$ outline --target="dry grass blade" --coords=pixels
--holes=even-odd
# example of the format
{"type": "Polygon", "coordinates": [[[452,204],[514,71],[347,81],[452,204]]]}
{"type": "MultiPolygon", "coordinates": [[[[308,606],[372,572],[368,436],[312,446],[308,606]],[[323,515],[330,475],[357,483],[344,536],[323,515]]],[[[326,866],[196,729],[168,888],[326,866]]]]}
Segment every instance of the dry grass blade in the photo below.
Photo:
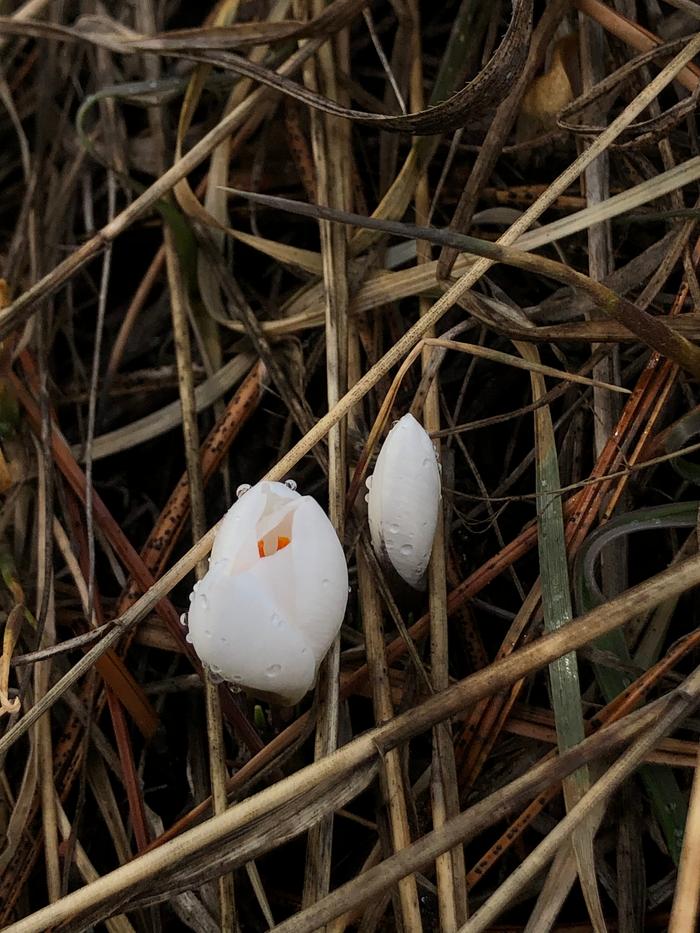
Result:
{"type": "MultiPolygon", "coordinates": [[[[661,44],[661,40],[648,30],[633,22],[618,11],[611,9],[598,0],[575,0],[576,7],[594,19],[607,30],[640,51],[645,51],[661,44]]],[[[692,65],[679,74],[679,81],[690,91],[694,90],[698,82],[698,75],[697,66],[692,65]]]]}
{"type": "MultiPolygon", "coordinates": [[[[371,576],[371,571],[360,551],[358,555],[358,574],[363,624],[375,712],[375,720],[378,725],[391,721],[394,711],[387,665],[384,655],[383,627],[381,617],[381,602],[371,576]]],[[[383,794],[388,813],[393,851],[397,852],[410,845],[411,840],[401,755],[399,749],[391,749],[384,757],[382,762],[383,794]]],[[[407,929],[420,931],[422,926],[416,881],[415,876],[409,875],[398,884],[402,921],[407,929]]]]}
{"type": "Polygon", "coordinates": [[[334,0],[307,22],[303,20],[275,22],[265,21],[208,26],[191,29],[172,30],[139,42],[141,46],[155,50],[166,50],[173,51],[195,49],[229,48],[247,44],[259,44],[286,39],[311,37],[337,31],[351,21],[363,4],[362,0],[334,0]]]}
{"type": "Polygon", "coordinates": [[[690,933],[695,929],[700,905],[700,761],[696,765],[681,858],[678,879],[669,926],[669,933],[690,933]]]}
{"type": "MultiPolygon", "coordinates": [[[[99,874],[88,857],[82,845],[78,844],[76,848],[76,865],[85,883],[89,884],[98,878],[99,874]]],[[[109,933],[134,933],[134,928],[125,915],[119,915],[106,919],[105,925],[109,933]]],[[[58,811],[59,824],[62,837],[66,842],[71,836],[71,826],[60,800],[56,798],[56,807],[58,811]]]]}
{"type": "MultiPolygon", "coordinates": [[[[419,112],[398,116],[363,112],[340,106],[331,99],[308,90],[281,76],[232,53],[200,52],[185,51],[182,56],[195,61],[212,63],[258,81],[271,88],[280,91],[332,116],[341,117],[361,124],[395,132],[408,132],[426,136],[460,128],[468,114],[473,118],[489,113],[508,87],[513,74],[521,65],[526,53],[527,43],[523,38],[529,39],[532,22],[532,0],[513,0],[511,18],[506,33],[494,54],[474,79],[468,82],[453,95],[419,112]]],[[[149,46],[134,38],[124,49],[145,50],[149,46]]],[[[56,30],[62,38],[73,37],[67,30],[56,30]]],[[[343,26],[341,18],[333,24],[343,26]]],[[[0,32],[4,23],[0,19],[0,32]]]]}
{"type": "MultiPolygon", "coordinates": [[[[430,654],[432,690],[440,691],[449,685],[449,641],[446,591],[447,583],[446,567],[447,555],[445,515],[440,508],[428,571],[429,609],[431,620],[430,654]]],[[[437,831],[459,813],[459,794],[452,732],[442,724],[434,729],[430,781],[433,826],[437,831]]],[[[441,931],[452,933],[467,917],[464,852],[460,845],[438,857],[435,864],[441,931]]],[[[423,71],[421,66],[420,15],[418,5],[414,2],[411,7],[413,16],[413,36],[412,49],[414,56],[410,85],[412,106],[423,106],[423,71]]],[[[426,392],[423,415],[424,426],[429,433],[439,432],[441,425],[439,385],[433,380],[426,392]]],[[[422,221],[428,219],[430,208],[427,176],[424,172],[418,180],[415,199],[417,217],[422,221]]],[[[431,351],[427,349],[421,356],[424,379],[431,376],[431,351]]],[[[430,260],[430,247],[422,243],[417,249],[418,263],[430,260]]],[[[422,299],[420,306],[421,315],[429,313],[430,303],[422,299]]],[[[455,22],[452,37],[461,36],[461,22],[455,22]]],[[[437,441],[436,451],[440,462],[440,441],[437,441]]],[[[434,335],[434,327],[428,335],[434,335]]]]}
{"type": "MultiPolygon", "coordinates": [[[[165,407],[123,427],[96,437],[93,443],[93,460],[101,459],[126,450],[155,438],[177,426],[180,422],[180,402],[173,402],[165,407]]],[[[210,406],[243,378],[252,364],[252,357],[245,353],[234,357],[226,363],[212,376],[195,388],[195,404],[197,412],[201,411],[210,406]]]]}
{"type": "Polygon", "coordinates": [[[423,342],[426,347],[432,346],[462,352],[531,372],[558,378],[578,384],[591,386],[620,394],[629,394],[629,390],[619,386],[555,369],[544,365],[532,354],[523,359],[495,350],[459,341],[428,337],[423,342]]]}
{"type": "MultiPolygon", "coordinates": [[[[192,519],[192,536],[195,541],[205,533],[204,487],[199,452],[199,438],[196,413],[186,292],[175,238],[167,228],[164,241],[177,364],[190,504],[192,519]]],[[[227,801],[225,787],[227,774],[223,728],[218,686],[213,682],[209,670],[204,670],[204,681],[210,777],[214,812],[219,814],[225,810],[227,801]]],[[[237,927],[232,876],[222,876],[219,880],[219,917],[222,933],[233,933],[237,927]]],[[[201,580],[206,572],[206,564],[202,560],[196,568],[197,579],[201,580]]]]}
{"type": "Polygon", "coordinates": [[[453,233],[448,230],[435,230],[415,225],[366,217],[317,205],[304,205],[282,198],[229,189],[233,193],[257,202],[281,208],[298,214],[381,230],[410,239],[422,239],[441,245],[456,247],[490,262],[502,262],[515,268],[537,273],[582,290],[591,298],[596,306],[636,333],[640,340],[695,374],[700,374],[700,351],[688,341],[674,332],[662,321],[640,310],[631,302],[584,275],[554,261],[522,252],[512,247],[453,233]]]}
{"type": "MultiPolygon", "coordinates": [[[[335,405],[347,387],[348,333],[347,315],[349,297],[347,231],[322,220],[320,224],[321,253],[325,304],[325,321],[326,388],[329,407],[335,405]]],[[[336,207],[350,206],[351,194],[349,184],[352,162],[348,126],[328,115],[313,111],[311,115],[311,140],[316,179],[316,194],[323,202],[336,207]]],[[[316,760],[321,760],[338,748],[339,702],[340,638],[337,637],[323,662],[317,691],[318,707],[314,753],[316,760]]],[[[313,827],[308,835],[303,900],[307,906],[327,894],[330,886],[334,819],[330,817],[313,827]]],[[[345,421],[341,420],[330,429],[328,437],[328,514],[341,542],[344,538],[344,508],[347,471],[345,421]]],[[[349,69],[347,35],[342,32],[320,50],[315,61],[309,63],[304,70],[305,85],[313,90],[320,89],[327,98],[338,101],[340,94],[336,73],[336,57],[344,69],[349,69]]],[[[324,13],[322,0],[297,1],[295,9],[316,19],[324,13]]]]}
{"type": "MultiPolygon", "coordinates": [[[[115,655],[110,653],[101,661],[98,669],[134,718],[145,735],[152,735],[157,727],[158,718],[149,701],[138,684],[115,655]]],[[[85,476],[64,448],[65,444],[56,432],[54,439],[58,449],[56,458],[73,480],[75,490],[79,496],[85,491],[85,476]]],[[[23,400],[23,406],[29,419],[39,428],[39,415],[35,403],[20,384],[16,382],[16,391],[19,398],[23,400]]],[[[100,511],[101,503],[96,499],[95,504],[96,511],[100,511]]],[[[90,619],[89,597],[85,602],[90,619]]]]}

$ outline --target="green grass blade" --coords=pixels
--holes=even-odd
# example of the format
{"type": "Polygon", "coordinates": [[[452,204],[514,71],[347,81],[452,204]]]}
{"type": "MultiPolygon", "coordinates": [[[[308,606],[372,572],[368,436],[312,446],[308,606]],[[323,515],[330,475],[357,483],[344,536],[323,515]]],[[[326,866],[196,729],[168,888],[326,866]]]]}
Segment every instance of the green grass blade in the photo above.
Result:
{"type": "MultiPolygon", "coordinates": [[[[561,486],[554,430],[549,406],[543,404],[535,412],[535,435],[538,544],[545,631],[552,632],[571,622],[573,617],[562,504],[559,492],[561,486]]],[[[570,652],[551,664],[549,668],[550,687],[559,749],[563,751],[581,742],[585,734],[576,652],[570,652]]],[[[572,835],[572,845],[582,890],[593,926],[596,931],[606,930],[596,877],[593,842],[601,815],[595,810],[572,835]]],[[[563,781],[563,789],[567,811],[587,793],[591,783],[588,767],[582,767],[563,781]]],[[[533,402],[539,402],[546,393],[544,378],[539,374],[531,373],[533,402]]],[[[532,361],[539,361],[539,352],[531,346],[518,344],[518,348],[523,356],[532,361]]]]}

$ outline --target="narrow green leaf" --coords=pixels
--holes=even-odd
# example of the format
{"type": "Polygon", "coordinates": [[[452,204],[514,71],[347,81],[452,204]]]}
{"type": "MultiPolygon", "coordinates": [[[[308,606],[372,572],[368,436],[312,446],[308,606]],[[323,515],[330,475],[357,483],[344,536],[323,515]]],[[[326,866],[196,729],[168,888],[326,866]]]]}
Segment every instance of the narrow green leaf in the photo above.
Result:
{"type": "MultiPolygon", "coordinates": [[[[535,435],[538,544],[545,631],[552,632],[571,622],[573,615],[567,557],[563,511],[559,491],[561,487],[555,437],[549,406],[543,404],[535,410],[535,435]]],[[[559,749],[563,751],[581,742],[585,735],[576,652],[569,652],[549,666],[550,687],[559,749]]],[[[572,835],[572,844],[582,890],[593,926],[596,931],[606,930],[596,877],[593,842],[601,815],[595,810],[572,835]]],[[[590,773],[585,765],[562,782],[567,811],[583,797],[590,787],[590,773]]],[[[533,372],[531,376],[533,402],[538,403],[547,392],[543,376],[533,372]]],[[[517,344],[520,353],[531,362],[539,362],[539,352],[529,344],[517,344]]]]}

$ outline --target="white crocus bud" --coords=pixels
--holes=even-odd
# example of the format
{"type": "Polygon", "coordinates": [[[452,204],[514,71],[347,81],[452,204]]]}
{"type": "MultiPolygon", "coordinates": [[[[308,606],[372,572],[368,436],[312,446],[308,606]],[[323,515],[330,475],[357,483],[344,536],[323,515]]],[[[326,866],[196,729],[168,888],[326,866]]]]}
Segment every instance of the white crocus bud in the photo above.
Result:
{"type": "Polygon", "coordinates": [[[407,414],[392,426],[378,456],[374,473],[366,482],[369,491],[366,497],[372,545],[379,558],[389,562],[404,581],[416,589],[423,588],[437,523],[441,494],[440,474],[436,453],[429,435],[411,414],[407,414]]]}
{"type": "Polygon", "coordinates": [[[194,588],[188,620],[190,640],[203,664],[217,676],[285,704],[297,703],[314,684],[319,666],[341,627],[348,596],[348,572],[342,546],[329,519],[315,500],[296,492],[294,485],[263,481],[247,490],[227,513],[217,533],[207,574],[194,588]]]}

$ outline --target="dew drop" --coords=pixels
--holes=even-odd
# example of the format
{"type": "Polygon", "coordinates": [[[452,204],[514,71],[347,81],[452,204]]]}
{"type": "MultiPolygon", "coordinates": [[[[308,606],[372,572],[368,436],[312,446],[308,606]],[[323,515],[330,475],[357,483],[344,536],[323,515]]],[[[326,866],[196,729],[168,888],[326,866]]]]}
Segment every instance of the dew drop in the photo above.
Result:
{"type": "Polygon", "coordinates": [[[192,604],[194,600],[194,592],[191,592],[189,595],[189,600],[190,604],[192,604]]]}
{"type": "Polygon", "coordinates": [[[202,609],[207,611],[209,606],[207,596],[203,593],[200,597],[200,604],[202,609]]]}
{"type": "Polygon", "coordinates": [[[389,525],[389,532],[392,534],[397,534],[399,531],[399,525],[395,523],[393,523],[389,525]]]}
{"type": "Polygon", "coordinates": [[[193,642],[191,634],[188,632],[185,637],[187,643],[192,644],[193,642]]]}
{"type": "Polygon", "coordinates": [[[323,587],[327,587],[330,585],[330,581],[328,578],[324,578],[323,580],[322,578],[322,585],[323,587]]]}
{"type": "Polygon", "coordinates": [[[231,678],[234,683],[241,683],[243,679],[242,675],[238,674],[234,674],[231,678]]]}
{"type": "Polygon", "coordinates": [[[212,682],[216,684],[224,682],[221,669],[217,666],[213,665],[209,669],[209,676],[212,682]]]}
{"type": "Polygon", "coordinates": [[[265,672],[267,676],[272,678],[278,676],[281,672],[282,668],[280,664],[272,664],[267,667],[265,672]]]}
{"type": "Polygon", "coordinates": [[[422,464],[423,467],[426,468],[430,466],[431,466],[431,459],[429,458],[424,458],[422,464]]]}
{"type": "Polygon", "coordinates": [[[187,615],[186,613],[182,613],[179,618],[180,624],[184,627],[188,626],[187,625],[187,615]]]}
{"type": "Polygon", "coordinates": [[[239,485],[236,490],[236,497],[239,499],[246,493],[248,492],[252,485],[244,483],[239,485]]]}
{"type": "Polygon", "coordinates": [[[400,553],[404,556],[409,556],[413,551],[413,546],[410,544],[404,544],[400,549],[400,553]]]}
{"type": "Polygon", "coordinates": [[[271,623],[274,628],[279,628],[282,624],[282,619],[277,613],[273,613],[271,617],[271,623]]]}
{"type": "Polygon", "coordinates": [[[210,638],[211,636],[211,631],[207,629],[205,629],[203,633],[205,637],[210,638]]]}
{"type": "Polygon", "coordinates": [[[284,485],[289,489],[293,491],[296,491],[297,487],[297,483],[293,480],[292,479],[289,479],[285,480],[284,485]]]}
{"type": "Polygon", "coordinates": [[[367,489],[371,489],[372,485],[373,477],[373,475],[371,475],[366,478],[365,482],[367,489]]]}

